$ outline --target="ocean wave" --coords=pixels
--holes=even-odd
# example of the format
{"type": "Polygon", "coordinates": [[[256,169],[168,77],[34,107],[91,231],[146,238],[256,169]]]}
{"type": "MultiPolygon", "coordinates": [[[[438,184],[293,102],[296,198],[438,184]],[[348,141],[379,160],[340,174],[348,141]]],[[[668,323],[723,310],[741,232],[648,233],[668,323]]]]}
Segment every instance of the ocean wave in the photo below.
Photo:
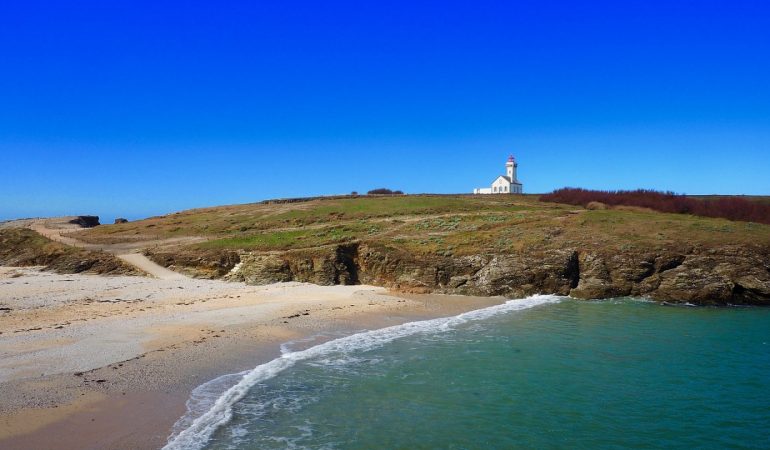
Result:
{"type": "Polygon", "coordinates": [[[329,341],[301,351],[286,351],[280,357],[244,373],[224,376],[196,388],[188,403],[188,411],[176,424],[164,450],[191,449],[201,449],[207,444],[215,431],[230,421],[233,414],[233,406],[245,396],[253,386],[272,378],[299,362],[336,353],[360,352],[377,348],[401,338],[422,334],[439,333],[451,330],[465,323],[484,320],[500,314],[523,310],[541,305],[560,302],[564,297],[549,295],[539,295],[517,300],[510,300],[503,304],[472,311],[451,317],[412,322],[376,330],[363,332],[329,341]],[[228,384],[232,386],[223,391],[228,384]],[[239,378],[238,382],[232,385],[239,378]]]}

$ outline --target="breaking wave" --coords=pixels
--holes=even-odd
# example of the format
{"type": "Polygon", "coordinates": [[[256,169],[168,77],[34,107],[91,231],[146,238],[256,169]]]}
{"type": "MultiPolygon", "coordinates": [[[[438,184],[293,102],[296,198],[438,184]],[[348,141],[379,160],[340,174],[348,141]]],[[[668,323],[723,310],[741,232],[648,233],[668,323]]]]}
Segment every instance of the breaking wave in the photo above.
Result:
{"type": "Polygon", "coordinates": [[[561,301],[563,297],[548,295],[540,295],[516,300],[510,300],[503,304],[472,311],[451,317],[412,322],[376,330],[363,332],[329,341],[300,351],[291,351],[284,347],[281,356],[246,372],[222,376],[196,388],[187,403],[187,412],[175,425],[164,450],[191,449],[200,449],[205,447],[215,432],[230,421],[233,415],[233,406],[247,395],[250,389],[258,384],[274,377],[299,362],[336,353],[346,354],[374,349],[401,338],[422,334],[428,334],[445,332],[465,323],[487,319],[497,315],[532,308],[537,306],[561,301]]]}

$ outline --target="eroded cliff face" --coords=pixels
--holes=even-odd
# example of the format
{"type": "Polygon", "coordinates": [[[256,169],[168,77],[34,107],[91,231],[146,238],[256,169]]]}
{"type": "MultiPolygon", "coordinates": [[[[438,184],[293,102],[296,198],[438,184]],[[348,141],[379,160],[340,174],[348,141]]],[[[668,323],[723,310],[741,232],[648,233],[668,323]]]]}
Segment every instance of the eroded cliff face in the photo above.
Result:
{"type": "Polygon", "coordinates": [[[730,247],[715,249],[684,248],[654,253],[629,252],[610,254],[575,249],[555,250],[534,254],[481,255],[456,258],[439,257],[426,260],[388,249],[361,246],[358,258],[361,282],[403,289],[423,288],[430,291],[475,295],[499,295],[514,297],[543,293],[565,295],[583,299],[599,299],[626,296],[644,296],[660,301],[700,304],[770,304],[770,254],[760,248],[730,247]]]}
{"type": "Polygon", "coordinates": [[[708,250],[693,248],[659,254],[618,254],[604,257],[589,253],[581,255],[581,271],[580,284],[569,294],[578,298],[604,298],[618,296],[647,296],[659,301],[686,302],[697,304],[770,304],[770,259],[767,253],[755,248],[726,247],[708,250]]]}
{"type": "Polygon", "coordinates": [[[568,249],[510,254],[451,256],[415,254],[396,247],[365,243],[354,243],[317,248],[276,252],[212,251],[192,254],[173,252],[148,255],[161,264],[199,276],[226,279],[254,284],[295,281],[324,285],[345,284],[371,284],[400,290],[473,295],[518,297],[536,294],[559,294],[584,299],[598,299],[625,296],[642,296],[665,302],[724,305],[729,304],[770,305],[770,252],[762,247],[742,246],[707,248],[685,246],[647,252],[634,250],[611,252],[588,249],[568,249]]]}
{"type": "Polygon", "coordinates": [[[242,253],[239,265],[226,277],[230,280],[241,281],[251,284],[267,284],[277,282],[297,281],[323,285],[350,285],[359,284],[358,270],[356,259],[358,245],[353,244],[328,247],[320,250],[296,250],[279,253],[242,253]]]}

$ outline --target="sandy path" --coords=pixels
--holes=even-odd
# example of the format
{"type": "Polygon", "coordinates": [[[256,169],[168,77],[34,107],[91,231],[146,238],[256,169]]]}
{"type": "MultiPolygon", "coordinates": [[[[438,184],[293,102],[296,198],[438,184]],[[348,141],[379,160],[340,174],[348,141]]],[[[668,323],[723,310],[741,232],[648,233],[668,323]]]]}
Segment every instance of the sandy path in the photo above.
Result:
{"type": "Polygon", "coordinates": [[[84,243],[66,235],[67,233],[83,229],[77,225],[66,223],[67,217],[62,219],[41,219],[33,220],[28,227],[47,238],[66,245],[78,247],[93,250],[102,250],[97,246],[84,243]]]}
{"type": "Polygon", "coordinates": [[[177,244],[184,241],[189,241],[189,238],[179,238],[162,241],[152,241],[116,244],[94,244],[83,242],[73,237],[69,234],[83,229],[77,225],[67,223],[70,218],[59,218],[55,219],[45,219],[33,220],[27,227],[52,240],[67,245],[94,251],[100,251],[113,254],[125,262],[154,277],[163,280],[177,280],[189,278],[187,276],[170,270],[154,262],[141,253],[144,248],[170,244],[177,244]]]}
{"type": "Polygon", "coordinates": [[[127,263],[139,269],[156,278],[163,280],[178,280],[188,278],[187,276],[173,271],[159,265],[140,253],[127,253],[125,254],[117,254],[116,256],[127,263]]]}

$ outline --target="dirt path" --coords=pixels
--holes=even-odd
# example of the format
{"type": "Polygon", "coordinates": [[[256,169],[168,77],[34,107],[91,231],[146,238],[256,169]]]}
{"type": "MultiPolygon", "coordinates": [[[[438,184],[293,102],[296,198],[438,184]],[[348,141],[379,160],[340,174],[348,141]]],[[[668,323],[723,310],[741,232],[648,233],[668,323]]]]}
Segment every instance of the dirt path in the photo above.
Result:
{"type": "Polygon", "coordinates": [[[66,235],[68,233],[83,229],[77,225],[66,223],[66,218],[60,220],[56,219],[40,219],[32,221],[27,227],[47,238],[66,245],[93,250],[102,250],[98,246],[84,243],[66,235]]]}
{"type": "Polygon", "coordinates": [[[141,251],[146,247],[179,243],[181,239],[171,239],[164,241],[156,241],[138,242],[127,244],[92,244],[80,241],[68,234],[82,229],[80,226],[68,223],[68,217],[58,219],[42,219],[32,221],[28,227],[49,239],[67,245],[94,251],[100,251],[113,254],[122,260],[157,279],[166,280],[179,280],[189,278],[184,275],[170,270],[150,260],[141,251]]]}
{"type": "Polygon", "coordinates": [[[188,277],[180,273],[175,272],[157,264],[141,253],[127,253],[123,254],[117,254],[116,256],[127,263],[147,273],[156,278],[163,280],[179,280],[188,278],[188,277]]]}

